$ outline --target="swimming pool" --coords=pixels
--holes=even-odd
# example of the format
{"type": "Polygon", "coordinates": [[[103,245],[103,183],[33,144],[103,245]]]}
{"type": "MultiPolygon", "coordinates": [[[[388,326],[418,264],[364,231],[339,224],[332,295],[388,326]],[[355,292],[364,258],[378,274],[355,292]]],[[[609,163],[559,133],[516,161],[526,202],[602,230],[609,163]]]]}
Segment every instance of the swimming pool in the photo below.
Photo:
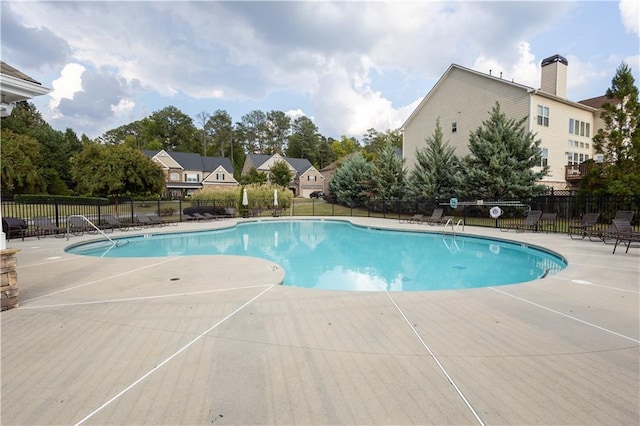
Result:
{"type": "Polygon", "coordinates": [[[103,242],[78,244],[67,248],[67,252],[79,255],[110,257],[137,257],[211,255],[234,255],[258,257],[272,261],[285,269],[284,285],[311,288],[359,291],[417,291],[472,288],[520,283],[540,278],[566,268],[566,262],[563,258],[548,251],[518,243],[477,237],[424,232],[385,230],[359,226],[344,221],[326,220],[288,220],[276,221],[245,222],[229,228],[207,231],[161,234],[147,234],[115,240],[120,243],[116,246],[103,242]]]}

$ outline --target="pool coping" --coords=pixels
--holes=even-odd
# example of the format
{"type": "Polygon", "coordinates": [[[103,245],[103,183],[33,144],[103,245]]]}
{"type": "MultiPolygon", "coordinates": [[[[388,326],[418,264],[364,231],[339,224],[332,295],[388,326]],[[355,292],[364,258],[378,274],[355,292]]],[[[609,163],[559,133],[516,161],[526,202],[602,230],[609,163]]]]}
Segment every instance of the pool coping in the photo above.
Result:
{"type": "MultiPolygon", "coordinates": [[[[66,239],[10,241],[9,248],[18,248],[19,308],[2,313],[2,424],[118,424],[391,424],[638,423],[639,329],[640,249],[611,253],[612,245],[571,239],[565,235],[524,232],[506,235],[497,229],[466,227],[465,234],[534,245],[560,253],[569,263],[565,269],[546,279],[496,288],[398,293],[372,292],[354,293],[278,286],[278,274],[260,259],[206,256],[160,262],[157,258],[101,262],[65,254],[66,239]],[[167,280],[180,274],[180,282],[167,280]]],[[[405,230],[433,231],[442,229],[384,218],[339,218],[359,225],[405,230]]],[[[244,219],[178,224],[180,232],[234,226],[244,219]]],[[[70,242],[92,239],[96,236],[71,237],[70,242]]],[[[173,227],[153,232],[178,231],[173,227]]]]}

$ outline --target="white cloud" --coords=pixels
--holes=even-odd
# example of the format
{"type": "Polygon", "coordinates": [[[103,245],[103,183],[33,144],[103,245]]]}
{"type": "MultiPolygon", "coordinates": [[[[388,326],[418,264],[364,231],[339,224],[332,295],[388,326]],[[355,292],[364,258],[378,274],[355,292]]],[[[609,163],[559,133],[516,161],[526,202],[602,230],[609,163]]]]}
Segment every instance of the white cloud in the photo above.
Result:
{"type": "Polygon", "coordinates": [[[134,108],[135,106],[135,102],[130,99],[120,99],[119,103],[117,105],[113,105],[111,106],[111,110],[117,115],[121,115],[130,113],[134,108]]]}
{"type": "MultiPolygon", "coordinates": [[[[289,116],[292,120],[294,120],[298,118],[304,116],[308,116],[300,109],[296,109],[294,110],[289,110],[285,112],[285,115],[289,116]]],[[[308,117],[312,120],[313,120],[313,117],[308,117]]]]}
{"type": "Polygon", "coordinates": [[[61,116],[57,109],[63,99],[73,100],[75,94],[83,90],[82,85],[82,75],[85,71],[85,67],[76,63],[69,63],[60,71],[60,77],[52,82],[52,90],[50,94],[51,99],[49,103],[54,118],[61,116]]]}
{"type": "Polygon", "coordinates": [[[618,5],[621,16],[622,22],[625,27],[627,32],[637,35],[640,35],[640,3],[636,0],[621,0],[618,5]]]}
{"type": "MultiPolygon", "coordinates": [[[[368,129],[398,128],[452,62],[497,76],[533,87],[540,85],[539,59],[557,52],[537,51],[530,45],[551,26],[564,24],[585,6],[571,2],[554,3],[554,8],[541,7],[537,2],[393,2],[41,2],[36,9],[30,3],[10,2],[5,6],[25,28],[34,28],[68,44],[68,53],[76,67],[86,67],[86,73],[65,67],[52,86],[51,107],[81,122],[86,131],[124,123],[116,121],[171,105],[181,108],[227,108],[236,118],[252,109],[272,110],[273,104],[290,106],[289,116],[312,115],[322,134],[360,136],[368,129]],[[233,112],[233,106],[247,110],[233,112]]],[[[581,47],[581,58],[570,58],[570,87],[588,87],[588,77],[597,73],[596,60],[581,47]]],[[[637,1],[622,1],[619,6],[623,21],[637,33],[637,1]]],[[[549,40],[545,40],[538,48],[549,49],[549,40]]],[[[59,120],[60,126],[70,125],[59,120]]]]}
{"type": "Polygon", "coordinates": [[[534,88],[538,88],[540,84],[540,79],[539,68],[535,57],[531,52],[529,43],[522,41],[517,44],[512,60],[505,64],[495,57],[487,57],[482,55],[477,58],[472,67],[475,70],[485,73],[489,73],[496,77],[502,76],[503,79],[512,80],[517,83],[526,85],[534,88]]]}

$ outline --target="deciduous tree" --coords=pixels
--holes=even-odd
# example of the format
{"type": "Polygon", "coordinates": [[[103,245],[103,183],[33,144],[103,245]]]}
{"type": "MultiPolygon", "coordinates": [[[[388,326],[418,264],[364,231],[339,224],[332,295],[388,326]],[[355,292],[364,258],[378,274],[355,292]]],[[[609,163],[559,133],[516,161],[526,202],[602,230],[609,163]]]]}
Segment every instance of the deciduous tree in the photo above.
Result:
{"type": "Polygon", "coordinates": [[[154,162],[139,151],[123,145],[103,145],[92,143],[84,146],[82,152],[72,159],[72,173],[78,184],[78,189],[81,194],[93,196],[109,196],[114,198],[117,203],[121,197],[128,196],[161,195],[164,184],[164,173],[154,162]]]}
{"type": "Polygon", "coordinates": [[[280,161],[274,162],[270,169],[271,181],[277,185],[287,188],[292,179],[293,175],[289,166],[285,161],[280,161]]]}

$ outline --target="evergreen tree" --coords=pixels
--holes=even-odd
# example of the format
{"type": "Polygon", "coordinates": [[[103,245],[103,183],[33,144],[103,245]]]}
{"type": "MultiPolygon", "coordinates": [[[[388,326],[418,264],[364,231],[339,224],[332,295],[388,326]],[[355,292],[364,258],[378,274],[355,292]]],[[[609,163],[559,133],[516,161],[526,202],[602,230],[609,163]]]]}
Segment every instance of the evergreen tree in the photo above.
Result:
{"type": "Polygon", "coordinates": [[[393,200],[402,198],[406,189],[406,170],[404,166],[404,159],[397,155],[396,148],[389,139],[387,143],[378,149],[376,159],[374,163],[375,167],[372,180],[373,188],[372,188],[374,195],[386,200],[393,200]]]}
{"type": "Polygon", "coordinates": [[[604,128],[599,130],[593,139],[595,151],[604,156],[604,162],[591,170],[590,175],[581,183],[581,187],[589,192],[600,194],[625,195],[635,195],[640,194],[640,134],[638,127],[640,116],[639,90],[636,86],[630,67],[624,61],[617,69],[610,88],[606,92],[607,102],[602,105],[601,117],[604,122],[604,128]]]}
{"type": "Polygon", "coordinates": [[[537,195],[546,190],[544,186],[536,183],[548,173],[548,166],[537,168],[541,163],[540,140],[535,140],[533,133],[525,128],[526,117],[519,119],[508,118],[500,109],[500,105],[497,101],[490,114],[490,118],[470,134],[469,147],[471,154],[463,159],[463,184],[467,196],[483,199],[515,199],[526,198],[537,195]]]}
{"type": "Polygon", "coordinates": [[[291,170],[288,164],[284,161],[279,160],[279,161],[274,162],[270,169],[271,180],[274,184],[287,188],[292,179],[293,175],[291,170]]]}
{"type": "Polygon", "coordinates": [[[459,171],[459,161],[455,154],[455,149],[447,143],[443,143],[443,135],[439,119],[437,119],[434,134],[425,139],[427,145],[416,150],[416,164],[409,177],[409,185],[412,194],[418,198],[444,200],[460,195],[462,181],[459,171]]]}
{"type": "Polygon", "coordinates": [[[329,182],[329,189],[331,193],[336,195],[337,201],[352,207],[361,206],[367,197],[370,183],[373,173],[374,166],[370,163],[366,161],[362,154],[357,153],[344,162],[336,171],[329,182]]]}

